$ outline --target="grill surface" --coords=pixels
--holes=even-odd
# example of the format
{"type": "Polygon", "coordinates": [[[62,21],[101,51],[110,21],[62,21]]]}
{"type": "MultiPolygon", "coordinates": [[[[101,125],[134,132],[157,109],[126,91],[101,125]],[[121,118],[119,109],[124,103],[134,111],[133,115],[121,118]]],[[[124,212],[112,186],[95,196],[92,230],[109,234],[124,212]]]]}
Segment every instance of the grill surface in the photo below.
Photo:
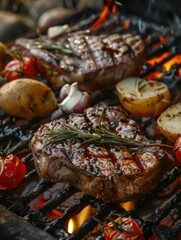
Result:
{"type": "MultiPolygon", "coordinates": [[[[100,223],[104,221],[111,212],[116,212],[120,214],[124,217],[132,216],[140,225],[144,233],[145,239],[152,234],[152,229],[160,239],[177,239],[181,226],[181,221],[170,228],[162,228],[158,225],[162,219],[169,214],[176,208],[179,213],[181,194],[179,186],[171,195],[168,202],[162,205],[156,212],[152,212],[152,216],[148,221],[138,215],[141,209],[154,199],[158,199],[158,194],[175,181],[180,175],[180,171],[179,167],[175,167],[162,181],[153,193],[138,200],[135,204],[134,209],[128,212],[117,204],[109,204],[93,198],[85,194],[73,204],[66,208],[62,216],[58,217],[53,220],[49,220],[46,216],[54,209],[71,197],[75,195],[76,191],[72,186],[66,186],[65,189],[57,191],[57,195],[53,196],[37,210],[33,210],[32,202],[56,184],[39,179],[33,167],[33,163],[32,154],[30,153],[21,159],[28,167],[28,171],[23,181],[18,188],[12,191],[8,190],[0,192],[0,225],[1,239],[35,239],[43,238],[48,240],[55,239],[80,239],[89,233],[100,223]],[[96,210],[96,213],[85,222],[72,234],[68,234],[64,228],[65,225],[70,218],[77,214],[89,204],[96,210]],[[28,185],[34,180],[39,183],[27,193],[22,194],[28,185]]],[[[158,79],[168,85],[172,94],[172,103],[180,100],[181,94],[181,78],[179,75],[179,70],[181,66],[181,55],[179,56],[180,60],[167,71],[163,67],[164,64],[181,53],[181,33],[174,21],[172,26],[164,27],[160,27],[152,23],[146,22],[135,16],[123,13],[119,16],[110,14],[106,23],[93,30],[94,35],[103,32],[108,32],[113,33],[117,32],[122,33],[130,32],[141,35],[145,41],[147,52],[147,60],[158,57],[164,53],[168,53],[158,64],[150,64],[148,60],[144,66],[140,76],[148,79],[152,78],[157,79],[155,72],[159,72],[163,75],[158,79]],[[159,37],[165,37],[166,40],[162,43],[159,37]]],[[[21,122],[17,119],[13,117],[3,115],[0,124],[0,137],[1,145],[4,141],[8,141],[12,138],[14,142],[21,141],[21,149],[28,149],[28,145],[33,133],[41,123],[49,121],[50,119],[44,119],[40,122],[33,119],[27,122],[21,122]]],[[[92,96],[93,105],[102,103],[111,104],[120,104],[114,91],[106,91],[92,96]]],[[[88,19],[81,22],[77,25],[72,26],[70,30],[72,31],[89,28],[98,17],[94,15],[88,19]]],[[[149,119],[136,119],[140,124],[142,129],[151,137],[148,133],[147,130],[154,125],[156,118],[154,117],[149,119]]],[[[103,233],[96,239],[104,239],[103,233]]]]}

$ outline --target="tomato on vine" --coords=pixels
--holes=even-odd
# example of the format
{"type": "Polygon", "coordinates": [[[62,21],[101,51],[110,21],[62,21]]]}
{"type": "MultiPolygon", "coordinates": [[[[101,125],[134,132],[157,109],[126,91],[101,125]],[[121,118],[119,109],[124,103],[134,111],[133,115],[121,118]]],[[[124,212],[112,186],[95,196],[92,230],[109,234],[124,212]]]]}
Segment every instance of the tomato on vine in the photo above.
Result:
{"type": "Polygon", "coordinates": [[[0,152],[0,190],[11,189],[16,188],[21,181],[22,181],[26,173],[26,167],[19,157],[12,153],[15,149],[17,146],[14,147],[10,149],[9,147],[10,145],[9,143],[6,149],[0,152]]]}
{"type": "Polygon", "coordinates": [[[126,239],[135,240],[144,240],[144,237],[142,232],[138,224],[134,219],[130,218],[122,218],[120,217],[115,220],[111,220],[106,226],[104,231],[105,239],[106,240],[128,240],[126,239]]]}

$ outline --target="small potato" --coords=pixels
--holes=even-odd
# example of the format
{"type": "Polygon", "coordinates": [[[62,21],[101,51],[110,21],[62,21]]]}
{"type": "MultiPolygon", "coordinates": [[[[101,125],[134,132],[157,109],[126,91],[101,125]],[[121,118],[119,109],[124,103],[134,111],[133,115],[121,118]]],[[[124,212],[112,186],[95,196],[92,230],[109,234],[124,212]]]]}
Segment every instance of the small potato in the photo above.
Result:
{"type": "Polygon", "coordinates": [[[173,142],[180,136],[181,136],[181,102],[178,103],[171,106],[158,117],[157,123],[158,127],[163,135],[168,139],[173,142]]]}
{"type": "Polygon", "coordinates": [[[0,42],[0,71],[2,71],[7,63],[12,59],[11,55],[10,55],[8,47],[4,44],[5,43],[0,42]]]}
{"type": "Polygon", "coordinates": [[[56,98],[52,90],[48,86],[43,83],[36,80],[31,79],[27,78],[23,78],[21,79],[15,80],[7,83],[0,88],[0,106],[4,111],[10,115],[24,118],[43,117],[48,115],[56,108],[57,104],[56,98]]]}
{"type": "Polygon", "coordinates": [[[154,115],[158,115],[163,112],[170,102],[170,93],[168,87],[164,84],[160,82],[156,81],[147,81],[143,79],[132,77],[133,78],[128,78],[121,81],[116,85],[116,87],[120,101],[124,108],[129,112],[135,115],[136,116],[146,117],[150,117],[154,115]]]}

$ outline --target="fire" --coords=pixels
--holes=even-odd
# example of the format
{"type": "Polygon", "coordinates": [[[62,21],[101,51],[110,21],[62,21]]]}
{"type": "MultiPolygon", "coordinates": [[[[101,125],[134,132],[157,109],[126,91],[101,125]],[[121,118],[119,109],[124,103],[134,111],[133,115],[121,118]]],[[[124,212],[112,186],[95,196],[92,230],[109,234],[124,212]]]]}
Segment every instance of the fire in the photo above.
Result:
{"type": "Polygon", "coordinates": [[[160,56],[155,57],[147,61],[147,63],[148,63],[153,66],[159,63],[164,59],[169,56],[169,52],[166,52],[160,56]]]}
{"type": "Polygon", "coordinates": [[[163,75],[163,73],[161,72],[156,71],[151,73],[145,78],[149,80],[157,79],[161,78],[163,75]]]}
{"type": "Polygon", "coordinates": [[[164,64],[163,65],[164,69],[167,71],[169,71],[174,64],[181,64],[181,54],[177,54],[179,55],[175,55],[174,57],[164,64]]]}
{"type": "Polygon", "coordinates": [[[114,4],[113,7],[111,7],[111,6],[113,2],[113,0],[108,0],[108,1],[107,5],[104,6],[100,16],[98,20],[91,26],[91,29],[97,28],[99,26],[105,22],[106,22],[107,18],[107,17],[110,12],[110,8],[112,8],[112,10],[111,12],[114,13],[116,12],[116,7],[114,4]]]}
{"type": "MultiPolygon", "coordinates": [[[[53,209],[47,216],[48,219],[52,221],[53,220],[57,218],[57,217],[61,217],[63,214],[64,213],[59,210],[55,209],[53,209]]],[[[33,206],[33,209],[36,210],[40,209],[46,202],[46,201],[43,195],[41,195],[38,199],[37,203],[33,206]]]]}
{"type": "Polygon", "coordinates": [[[69,220],[67,230],[70,234],[72,233],[87,220],[91,215],[91,207],[89,204],[88,206],[84,208],[81,212],[69,220]]]}
{"type": "Polygon", "coordinates": [[[127,20],[124,24],[123,27],[126,31],[128,29],[131,22],[131,19],[127,20]]]}
{"type": "Polygon", "coordinates": [[[120,204],[122,208],[123,207],[126,211],[129,211],[133,209],[135,205],[135,202],[133,201],[127,201],[129,202],[124,202],[120,204]]]}
{"type": "MultiPolygon", "coordinates": [[[[181,54],[178,54],[176,55],[172,58],[163,64],[162,66],[165,71],[170,71],[170,69],[171,69],[173,65],[181,64],[181,54]]],[[[170,53],[168,52],[165,53],[158,57],[155,57],[147,61],[147,63],[148,63],[152,66],[153,66],[159,63],[167,57],[168,57],[170,53]]],[[[157,71],[150,73],[147,77],[147,79],[151,79],[160,78],[163,76],[163,73],[158,71],[157,71]]],[[[179,76],[181,76],[181,67],[178,72],[179,76]]]]}
{"type": "Polygon", "coordinates": [[[76,225],[74,220],[72,217],[69,221],[68,226],[68,231],[71,235],[73,233],[75,229],[75,225],[76,225]]]}
{"type": "Polygon", "coordinates": [[[156,48],[156,47],[161,45],[159,44],[161,44],[165,43],[168,39],[168,37],[162,36],[160,36],[159,39],[159,41],[152,46],[152,48],[156,48]]]}

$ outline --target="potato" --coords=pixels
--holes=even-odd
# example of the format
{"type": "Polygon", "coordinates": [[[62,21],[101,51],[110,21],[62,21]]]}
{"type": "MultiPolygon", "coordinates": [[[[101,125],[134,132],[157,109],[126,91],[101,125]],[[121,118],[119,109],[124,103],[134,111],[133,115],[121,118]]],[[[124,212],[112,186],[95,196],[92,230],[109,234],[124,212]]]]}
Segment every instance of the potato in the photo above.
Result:
{"type": "Polygon", "coordinates": [[[170,103],[170,93],[168,87],[164,84],[160,82],[156,81],[147,81],[139,78],[133,77],[132,78],[128,78],[121,81],[116,85],[116,87],[120,101],[124,108],[129,112],[135,115],[135,116],[148,117],[162,113],[170,103]]]}
{"type": "Polygon", "coordinates": [[[157,121],[157,125],[163,135],[168,139],[173,142],[180,136],[181,136],[181,102],[178,103],[171,106],[165,111],[160,115],[157,121]]]}
{"type": "Polygon", "coordinates": [[[8,47],[4,44],[5,43],[0,42],[0,71],[2,71],[7,63],[12,59],[11,55],[10,55],[8,47]]]}
{"type": "Polygon", "coordinates": [[[0,106],[7,114],[15,116],[24,118],[43,117],[48,115],[56,108],[57,104],[56,98],[53,92],[48,86],[43,83],[33,79],[25,78],[16,80],[12,81],[5,84],[0,88],[0,106]]]}

